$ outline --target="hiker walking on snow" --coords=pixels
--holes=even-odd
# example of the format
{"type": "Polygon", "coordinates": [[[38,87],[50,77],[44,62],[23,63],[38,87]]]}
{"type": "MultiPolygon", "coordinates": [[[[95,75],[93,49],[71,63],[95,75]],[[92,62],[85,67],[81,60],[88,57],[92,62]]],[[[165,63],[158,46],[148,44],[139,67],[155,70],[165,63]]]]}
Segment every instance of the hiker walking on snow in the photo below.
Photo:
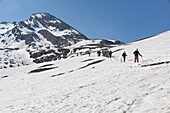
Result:
{"type": "Polygon", "coordinates": [[[109,58],[113,57],[112,56],[112,51],[109,51],[109,58]]]}
{"type": "Polygon", "coordinates": [[[133,53],[134,55],[134,62],[139,62],[139,60],[138,56],[140,55],[142,58],[142,56],[138,50],[137,48],[133,53]]]}
{"type": "Polygon", "coordinates": [[[127,52],[123,52],[122,56],[123,58],[123,62],[125,62],[127,54],[125,53],[127,52]]]}
{"type": "Polygon", "coordinates": [[[101,51],[97,51],[97,55],[100,56],[101,55],[101,51]]]}

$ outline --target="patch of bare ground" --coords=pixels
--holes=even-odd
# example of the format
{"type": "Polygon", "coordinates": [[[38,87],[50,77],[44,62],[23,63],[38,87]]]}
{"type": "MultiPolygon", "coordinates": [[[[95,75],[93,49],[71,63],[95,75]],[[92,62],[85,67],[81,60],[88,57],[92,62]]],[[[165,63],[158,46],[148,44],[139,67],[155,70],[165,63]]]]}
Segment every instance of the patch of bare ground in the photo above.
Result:
{"type": "Polygon", "coordinates": [[[56,67],[43,68],[35,69],[30,71],[29,74],[33,73],[37,73],[50,70],[53,69],[58,68],[58,66],[56,67]]]}

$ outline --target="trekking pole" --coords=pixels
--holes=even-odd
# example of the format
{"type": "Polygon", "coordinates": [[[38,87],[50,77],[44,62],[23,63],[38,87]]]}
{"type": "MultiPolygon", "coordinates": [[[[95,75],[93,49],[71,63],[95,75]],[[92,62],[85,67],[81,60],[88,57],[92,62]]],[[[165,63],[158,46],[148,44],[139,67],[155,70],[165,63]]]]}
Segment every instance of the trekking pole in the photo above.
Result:
{"type": "Polygon", "coordinates": [[[142,58],[142,62],[141,63],[145,62],[144,61],[143,55],[141,58],[142,58]]]}
{"type": "Polygon", "coordinates": [[[128,62],[129,60],[128,55],[127,57],[126,55],[127,59],[126,61],[128,62]]]}

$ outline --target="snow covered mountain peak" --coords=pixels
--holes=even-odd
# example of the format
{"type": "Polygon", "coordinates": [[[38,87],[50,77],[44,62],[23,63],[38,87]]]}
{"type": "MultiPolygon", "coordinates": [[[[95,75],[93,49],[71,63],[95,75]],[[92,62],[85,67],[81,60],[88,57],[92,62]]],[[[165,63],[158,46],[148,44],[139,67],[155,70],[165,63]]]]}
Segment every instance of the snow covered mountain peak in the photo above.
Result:
{"type": "Polygon", "coordinates": [[[0,23],[0,36],[2,37],[0,41],[1,45],[5,44],[2,42],[7,42],[6,39],[12,38],[14,42],[12,43],[15,43],[15,41],[19,42],[22,40],[24,40],[26,45],[28,45],[32,43],[33,42],[40,42],[41,40],[45,40],[55,46],[60,47],[71,45],[81,40],[88,39],[85,35],[82,34],[78,31],[64,22],[52,15],[47,13],[35,13],[26,21],[21,21],[18,23],[15,22],[11,23],[6,22],[0,23]]]}
{"type": "Polygon", "coordinates": [[[29,19],[28,21],[31,26],[35,28],[44,28],[55,27],[55,28],[60,24],[62,23],[61,20],[58,19],[52,15],[48,13],[34,13],[36,14],[32,14],[32,15],[29,19]]]}
{"type": "Polygon", "coordinates": [[[49,13],[35,13],[31,15],[30,20],[31,18],[35,18],[38,17],[36,18],[47,19],[48,18],[49,20],[49,18],[53,19],[51,18],[56,19],[57,19],[57,18],[49,13]]]}
{"type": "MultiPolygon", "coordinates": [[[[30,26],[38,30],[41,29],[47,29],[53,32],[63,32],[67,32],[71,34],[73,33],[74,35],[77,34],[77,35],[82,34],[75,29],[70,26],[61,20],[52,15],[48,13],[34,13],[36,14],[31,14],[33,15],[29,18],[28,23],[30,26]]],[[[65,33],[61,33],[63,34],[65,33]]]]}

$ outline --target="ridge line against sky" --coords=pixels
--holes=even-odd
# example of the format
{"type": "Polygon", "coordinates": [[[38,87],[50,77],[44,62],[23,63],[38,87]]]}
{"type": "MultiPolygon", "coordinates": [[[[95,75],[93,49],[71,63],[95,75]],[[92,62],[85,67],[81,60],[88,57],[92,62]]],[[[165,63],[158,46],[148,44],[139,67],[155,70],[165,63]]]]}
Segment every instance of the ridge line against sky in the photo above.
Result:
{"type": "Polygon", "coordinates": [[[0,15],[0,22],[9,21],[9,22],[27,20],[33,13],[44,12],[49,13],[53,15],[62,20],[81,32],[89,38],[93,38],[112,39],[120,40],[126,42],[131,42],[143,38],[161,33],[170,29],[170,0],[54,0],[12,0],[0,0],[0,8],[1,6],[0,15]]]}

